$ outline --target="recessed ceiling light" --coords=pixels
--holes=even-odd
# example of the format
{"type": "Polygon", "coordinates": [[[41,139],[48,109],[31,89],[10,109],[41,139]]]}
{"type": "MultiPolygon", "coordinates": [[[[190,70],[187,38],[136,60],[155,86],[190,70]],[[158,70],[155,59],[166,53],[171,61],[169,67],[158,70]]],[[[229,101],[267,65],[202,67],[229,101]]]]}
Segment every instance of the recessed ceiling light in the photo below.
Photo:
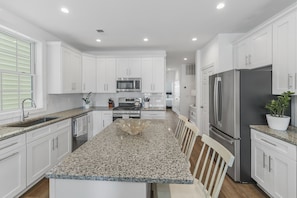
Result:
{"type": "Polygon", "coordinates": [[[148,42],[150,40],[148,38],[144,38],[143,40],[144,42],[148,42]]]}
{"type": "Polygon", "coordinates": [[[69,12],[69,9],[65,7],[63,7],[61,8],[61,12],[62,12],[66,14],[70,13],[69,12]]]}
{"type": "Polygon", "coordinates": [[[225,7],[225,3],[222,2],[216,5],[218,6],[216,8],[219,10],[224,8],[225,7]]]}
{"type": "Polygon", "coordinates": [[[185,62],[187,59],[188,58],[184,58],[185,62]]]}
{"type": "Polygon", "coordinates": [[[101,42],[101,40],[100,39],[96,39],[96,42],[101,42]]]}
{"type": "Polygon", "coordinates": [[[191,41],[197,41],[197,38],[195,37],[191,39],[193,40],[191,41]]]}

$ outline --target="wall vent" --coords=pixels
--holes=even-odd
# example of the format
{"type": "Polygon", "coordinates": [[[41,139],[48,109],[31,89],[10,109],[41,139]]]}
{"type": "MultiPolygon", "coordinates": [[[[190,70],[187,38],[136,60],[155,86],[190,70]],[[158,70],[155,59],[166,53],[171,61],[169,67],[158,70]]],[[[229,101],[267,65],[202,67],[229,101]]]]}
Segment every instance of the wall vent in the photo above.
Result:
{"type": "Polygon", "coordinates": [[[195,75],[195,64],[189,64],[187,65],[186,66],[186,75],[195,75]]]}

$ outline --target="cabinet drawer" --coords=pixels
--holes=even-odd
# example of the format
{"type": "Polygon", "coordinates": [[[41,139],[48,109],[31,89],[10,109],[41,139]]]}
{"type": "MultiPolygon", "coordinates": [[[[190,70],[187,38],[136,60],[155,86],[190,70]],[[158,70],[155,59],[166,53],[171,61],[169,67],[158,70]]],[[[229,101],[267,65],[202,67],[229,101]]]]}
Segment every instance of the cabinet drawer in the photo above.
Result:
{"type": "Polygon", "coordinates": [[[0,155],[10,151],[19,147],[23,145],[25,145],[25,134],[21,134],[23,135],[19,135],[2,141],[0,141],[0,155]]]}
{"type": "Polygon", "coordinates": [[[29,132],[25,135],[27,135],[27,143],[31,142],[38,139],[46,136],[50,134],[50,126],[46,126],[29,132]]]}
{"type": "Polygon", "coordinates": [[[50,126],[50,131],[53,132],[54,132],[61,129],[71,126],[71,119],[69,119],[55,123],[51,125],[50,126]]]}
{"type": "Polygon", "coordinates": [[[293,160],[296,161],[296,153],[297,155],[296,149],[297,147],[294,145],[290,144],[286,142],[273,137],[257,131],[253,129],[251,129],[251,139],[256,141],[263,145],[264,145],[270,149],[272,150],[270,151],[276,152],[282,155],[284,155],[293,160]]]}

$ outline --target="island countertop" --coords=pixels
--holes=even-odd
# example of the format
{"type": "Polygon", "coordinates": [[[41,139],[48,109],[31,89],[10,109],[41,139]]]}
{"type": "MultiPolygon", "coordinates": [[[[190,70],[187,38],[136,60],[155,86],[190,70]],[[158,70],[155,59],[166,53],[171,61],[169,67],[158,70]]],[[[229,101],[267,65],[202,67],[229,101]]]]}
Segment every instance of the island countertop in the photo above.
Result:
{"type": "Polygon", "coordinates": [[[140,134],[135,136],[130,135],[120,130],[116,125],[119,121],[118,119],[101,132],[68,156],[59,164],[46,174],[47,178],[60,179],[91,180],[108,181],[133,182],[150,183],[173,183],[188,184],[193,183],[193,177],[190,172],[188,163],[185,159],[184,155],[181,151],[172,131],[167,130],[167,120],[150,120],[151,124],[140,134]]]}

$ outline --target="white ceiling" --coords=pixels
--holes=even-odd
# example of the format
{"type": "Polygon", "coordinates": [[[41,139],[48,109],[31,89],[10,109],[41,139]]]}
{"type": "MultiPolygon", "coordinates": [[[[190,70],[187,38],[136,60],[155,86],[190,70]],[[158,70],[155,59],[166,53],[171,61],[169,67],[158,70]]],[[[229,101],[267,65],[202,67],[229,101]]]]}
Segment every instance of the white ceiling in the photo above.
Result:
{"type": "Polygon", "coordinates": [[[74,47],[82,51],[86,51],[153,50],[166,50],[167,54],[167,65],[171,67],[185,63],[193,63],[195,60],[195,51],[200,48],[218,33],[235,33],[246,32],[291,4],[296,2],[296,0],[223,0],[227,6],[222,10],[216,10],[216,4],[221,0],[75,0],[0,0],[0,7],[9,11],[27,20],[53,34],[74,47]],[[66,7],[71,11],[68,15],[61,13],[60,10],[61,5],[66,7]],[[103,29],[104,33],[98,34],[95,29],[103,29]],[[148,37],[150,42],[143,42],[143,37],[148,37]],[[102,39],[101,44],[94,41],[98,38],[102,39]],[[196,42],[191,41],[192,37],[199,38],[196,42]],[[183,60],[184,57],[188,57],[188,61],[183,60]]]}

